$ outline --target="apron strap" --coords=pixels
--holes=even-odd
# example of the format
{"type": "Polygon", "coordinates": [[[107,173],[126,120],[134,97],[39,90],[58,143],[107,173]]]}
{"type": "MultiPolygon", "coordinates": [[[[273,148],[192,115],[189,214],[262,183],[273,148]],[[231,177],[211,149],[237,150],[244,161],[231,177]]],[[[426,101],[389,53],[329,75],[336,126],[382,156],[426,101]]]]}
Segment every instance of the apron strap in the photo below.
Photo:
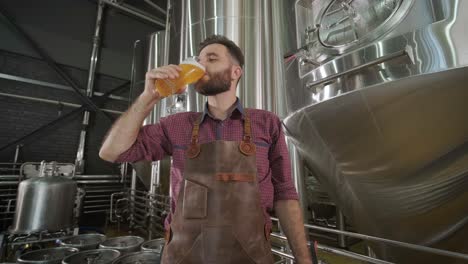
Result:
{"type": "MultiPolygon", "coordinates": [[[[248,156],[256,154],[256,145],[252,142],[251,123],[250,117],[248,112],[246,109],[244,119],[244,135],[242,140],[239,145],[239,149],[241,153],[248,156]]],[[[202,119],[202,114],[199,119],[194,122],[194,126],[192,132],[191,142],[189,147],[187,151],[187,157],[192,159],[198,156],[200,152],[200,144],[198,143],[199,139],[199,132],[200,126],[202,119]]]]}
{"type": "Polygon", "coordinates": [[[197,120],[195,120],[194,125],[192,132],[191,142],[189,147],[187,151],[187,157],[191,159],[192,159],[198,156],[200,152],[200,145],[198,144],[199,138],[199,129],[202,119],[203,115],[200,115],[199,119],[197,120]]]}
{"type": "Polygon", "coordinates": [[[244,135],[239,147],[240,152],[247,156],[254,155],[256,152],[256,147],[254,143],[252,141],[251,127],[251,123],[250,116],[247,110],[245,110],[244,123],[244,135]]]}

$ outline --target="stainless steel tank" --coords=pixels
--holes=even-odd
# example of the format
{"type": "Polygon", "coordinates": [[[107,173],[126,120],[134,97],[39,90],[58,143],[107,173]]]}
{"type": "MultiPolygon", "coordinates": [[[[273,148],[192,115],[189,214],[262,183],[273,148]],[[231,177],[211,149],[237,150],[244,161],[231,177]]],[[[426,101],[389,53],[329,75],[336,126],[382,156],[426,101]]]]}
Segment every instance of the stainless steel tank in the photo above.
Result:
{"type": "MultiPolygon", "coordinates": [[[[145,75],[147,71],[158,67],[167,64],[166,36],[167,36],[165,31],[159,31],[148,36],[145,40],[136,42],[134,56],[134,64],[132,77],[133,97],[135,98],[142,92],[144,87],[145,75]]],[[[137,175],[148,191],[151,191],[155,184],[162,185],[162,190],[165,190],[164,194],[168,194],[168,177],[161,179],[160,174],[168,175],[170,164],[169,158],[164,158],[166,160],[154,162],[142,161],[131,164],[135,170],[137,175]]],[[[143,125],[153,124],[158,122],[160,118],[169,115],[166,109],[171,99],[162,99],[158,104],[154,106],[153,110],[145,120],[143,125]]]]}
{"type": "MultiPolygon", "coordinates": [[[[295,12],[288,1],[278,0],[240,0],[236,1],[222,0],[204,0],[200,1],[178,0],[169,0],[168,5],[168,19],[165,33],[158,32],[151,36],[147,50],[147,69],[135,71],[135,83],[140,83],[144,78],[144,74],[147,70],[166,64],[178,64],[187,57],[197,55],[198,45],[205,38],[214,34],[225,35],[238,44],[244,52],[245,58],[245,67],[243,76],[240,80],[237,95],[242,101],[245,107],[258,108],[273,111],[282,117],[286,116],[284,80],[284,73],[282,63],[283,53],[292,47],[288,39],[295,38],[295,31],[290,31],[287,26],[295,12]]],[[[186,93],[162,100],[155,108],[151,116],[146,119],[145,124],[157,123],[160,118],[170,114],[167,109],[175,99],[175,103],[186,111],[202,111],[205,103],[205,97],[197,94],[190,85],[186,93]]],[[[139,178],[145,178],[144,182],[148,182],[151,177],[164,180],[169,178],[169,171],[170,161],[166,160],[152,166],[161,172],[150,174],[149,163],[139,163],[135,165],[139,178]]]]}
{"type": "MultiPolygon", "coordinates": [[[[245,107],[249,107],[269,110],[282,115],[285,111],[283,100],[285,95],[284,84],[284,74],[282,64],[283,52],[289,43],[287,39],[293,32],[288,31],[287,25],[289,16],[294,13],[287,1],[277,0],[260,0],[256,1],[244,0],[235,1],[223,0],[204,0],[195,2],[187,0],[173,0],[169,12],[169,26],[166,31],[169,36],[169,63],[178,64],[186,57],[197,55],[199,43],[209,36],[215,34],[224,35],[232,40],[244,51],[245,59],[244,73],[239,83],[237,94],[242,101],[245,107]]],[[[187,111],[202,111],[206,97],[199,95],[189,86],[187,94],[187,111]]]]}
{"type": "MultiPolygon", "coordinates": [[[[55,171],[46,171],[42,170],[41,176],[22,181],[19,185],[18,190],[15,215],[12,226],[10,227],[9,232],[15,234],[27,234],[37,232],[46,231],[51,232],[63,230],[74,227],[74,211],[77,189],[77,184],[71,179],[61,176],[53,176],[55,171]]],[[[42,168],[47,167],[43,163],[42,168]]]]}
{"type": "Polygon", "coordinates": [[[52,248],[37,250],[26,253],[22,255],[17,259],[17,263],[32,264],[60,264],[64,258],[70,255],[78,252],[78,249],[69,247],[60,247],[56,248],[52,248]]]}
{"type": "MultiPolygon", "coordinates": [[[[468,125],[467,118],[468,44],[467,20],[461,15],[468,12],[468,1],[419,0],[367,1],[304,1],[295,1],[296,19],[297,49],[285,62],[287,85],[287,106],[289,113],[284,122],[287,133],[297,147],[307,166],[319,180],[359,232],[376,236],[453,251],[468,253],[468,190],[468,125]]],[[[467,263],[463,260],[373,243],[373,248],[379,257],[397,263],[467,263]]]]}
{"type": "Polygon", "coordinates": [[[144,238],[137,236],[123,236],[119,237],[116,237],[108,239],[100,244],[98,248],[105,249],[114,249],[119,251],[123,254],[139,251],[142,243],[144,242],[144,238]]]}
{"type": "Polygon", "coordinates": [[[131,264],[146,263],[150,263],[159,264],[160,262],[160,255],[156,253],[150,252],[138,252],[134,253],[123,256],[120,257],[113,262],[113,264],[131,264]]]}
{"type": "Polygon", "coordinates": [[[119,251],[111,249],[97,249],[93,250],[88,250],[79,252],[68,256],[63,259],[62,264],[81,264],[85,263],[98,264],[109,264],[118,258],[121,254],[119,251]]]}
{"type": "Polygon", "coordinates": [[[97,249],[99,246],[99,244],[106,240],[106,236],[101,234],[83,234],[74,236],[65,239],[61,239],[59,243],[60,243],[61,246],[69,247],[73,247],[79,249],[80,251],[85,250],[97,249]]]}
{"type": "MultiPolygon", "coordinates": [[[[290,17],[294,16],[294,10],[288,1],[278,0],[241,0],[237,1],[221,0],[204,0],[195,2],[187,0],[170,0],[168,4],[168,18],[164,39],[159,32],[155,34],[154,40],[148,50],[148,68],[143,71],[136,71],[135,77],[138,81],[144,78],[144,73],[148,69],[167,64],[178,64],[187,57],[197,55],[199,43],[207,37],[214,34],[225,35],[239,45],[244,52],[245,58],[245,66],[243,75],[239,83],[237,94],[245,107],[256,108],[273,111],[281,117],[286,117],[286,111],[284,81],[284,74],[282,60],[284,52],[292,47],[289,38],[295,38],[295,31],[289,31],[290,17]],[[158,40],[165,42],[157,45],[158,40]]],[[[170,114],[167,109],[175,99],[175,104],[185,111],[202,111],[206,98],[196,93],[190,85],[186,93],[163,100],[156,106],[151,116],[146,120],[145,124],[156,123],[160,118],[170,114]]],[[[139,175],[146,175],[142,178],[161,179],[163,190],[165,185],[163,181],[169,178],[170,160],[164,160],[160,163],[153,164],[153,173],[150,174],[148,162],[135,164],[139,175]],[[157,169],[161,173],[154,173],[157,169]]]]}

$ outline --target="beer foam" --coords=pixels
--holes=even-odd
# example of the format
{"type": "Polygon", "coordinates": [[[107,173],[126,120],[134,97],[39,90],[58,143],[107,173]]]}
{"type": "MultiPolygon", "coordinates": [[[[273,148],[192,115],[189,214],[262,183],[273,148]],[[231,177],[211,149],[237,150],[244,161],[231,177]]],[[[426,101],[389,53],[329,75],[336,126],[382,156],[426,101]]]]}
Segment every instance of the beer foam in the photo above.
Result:
{"type": "Polygon", "coordinates": [[[197,67],[200,68],[204,71],[206,71],[206,70],[205,66],[204,66],[198,62],[194,59],[193,58],[189,58],[185,60],[180,63],[181,64],[189,64],[197,67]]]}

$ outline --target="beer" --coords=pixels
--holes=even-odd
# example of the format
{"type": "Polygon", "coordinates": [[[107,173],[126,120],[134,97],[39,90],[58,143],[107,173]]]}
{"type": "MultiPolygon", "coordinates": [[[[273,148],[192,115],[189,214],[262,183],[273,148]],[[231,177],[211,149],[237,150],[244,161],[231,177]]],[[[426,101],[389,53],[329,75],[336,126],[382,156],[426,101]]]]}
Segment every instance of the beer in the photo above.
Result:
{"type": "Polygon", "coordinates": [[[155,82],[156,91],[157,90],[161,97],[166,97],[179,92],[183,87],[187,85],[195,82],[202,78],[205,72],[205,67],[199,63],[194,58],[190,58],[185,60],[179,65],[183,70],[179,73],[179,77],[176,79],[157,79],[155,82]]]}

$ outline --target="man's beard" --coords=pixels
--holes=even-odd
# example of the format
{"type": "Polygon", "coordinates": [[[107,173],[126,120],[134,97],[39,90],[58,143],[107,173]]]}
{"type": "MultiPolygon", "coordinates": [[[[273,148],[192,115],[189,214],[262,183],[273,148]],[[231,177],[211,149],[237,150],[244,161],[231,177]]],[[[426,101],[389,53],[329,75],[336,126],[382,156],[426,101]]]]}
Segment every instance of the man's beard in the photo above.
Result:
{"type": "Polygon", "coordinates": [[[230,87],[231,81],[230,75],[231,69],[229,68],[225,70],[226,71],[210,74],[208,74],[210,78],[208,81],[204,82],[201,80],[195,83],[195,90],[201,94],[207,96],[212,96],[228,91],[230,87]]]}

